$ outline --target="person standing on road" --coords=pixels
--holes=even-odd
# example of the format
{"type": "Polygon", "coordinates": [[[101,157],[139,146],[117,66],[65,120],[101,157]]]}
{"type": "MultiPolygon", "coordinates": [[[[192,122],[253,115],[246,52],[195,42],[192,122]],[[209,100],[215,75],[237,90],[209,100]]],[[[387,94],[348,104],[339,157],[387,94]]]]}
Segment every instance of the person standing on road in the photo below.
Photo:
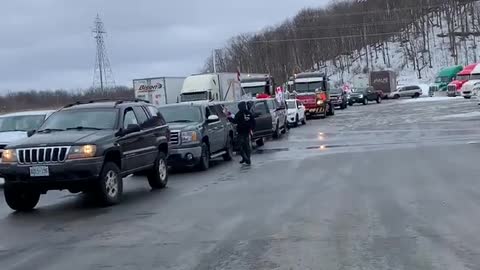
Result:
{"type": "Polygon", "coordinates": [[[236,113],[234,118],[228,118],[232,123],[236,124],[236,129],[237,129],[240,152],[242,159],[240,162],[241,164],[245,163],[250,166],[251,162],[251,148],[250,143],[251,137],[250,137],[255,127],[255,120],[254,116],[251,112],[247,107],[247,103],[243,101],[238,104],[239,111],[236,113]]]}

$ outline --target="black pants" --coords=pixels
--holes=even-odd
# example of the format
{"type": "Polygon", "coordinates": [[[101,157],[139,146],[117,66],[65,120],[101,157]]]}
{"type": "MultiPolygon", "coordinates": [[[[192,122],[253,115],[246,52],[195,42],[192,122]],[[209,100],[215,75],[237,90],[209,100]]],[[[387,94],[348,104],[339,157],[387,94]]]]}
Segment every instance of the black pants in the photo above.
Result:
{"type": "Polygon", "coordinates": [[[251,150],[251,143],[250,134],[238,134],[238,138],[240,154],[243,160],[246,161],[250,162],[251,150]]]}

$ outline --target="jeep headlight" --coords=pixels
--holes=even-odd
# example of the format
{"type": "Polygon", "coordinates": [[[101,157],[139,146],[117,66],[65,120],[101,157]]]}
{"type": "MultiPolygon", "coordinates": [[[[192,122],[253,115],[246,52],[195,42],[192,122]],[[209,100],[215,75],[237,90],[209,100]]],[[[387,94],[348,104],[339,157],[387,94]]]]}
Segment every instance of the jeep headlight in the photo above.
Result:
{"type": "Polygon", "coordinates": [[[361,94],[357,97],[362,98],[364,97],[363,94],[361,94]]]}
{"type": "Polygon", "coordinates": [[[4,149],[2,156],[2,160],[1,158],[2,163],[13,163],[17,162],[17,160],[16,151],[13,149],[6,149],[5,151],[4,149]]]}
{"type": "Polygon", "coordinates": [[[187,131],[185,132],[181,132],[181,139],[182,143],[187,143],[196,142],[198,139],[197,132],[195,131],[187,131]]]}
{"type": "Polygon", "coordinates": [[[318,100],[317,103],[317,105],[322,105],[323,104],[323,100],[318,100]]]}
{"type": "Polygon", "coordinates": [[[81,146],[73,146],[71,147],[68,155],[68,159],[77,159],[90,158],[95,156],[96,152],[96,146],[94,145],[83,145],[81,146]]]}

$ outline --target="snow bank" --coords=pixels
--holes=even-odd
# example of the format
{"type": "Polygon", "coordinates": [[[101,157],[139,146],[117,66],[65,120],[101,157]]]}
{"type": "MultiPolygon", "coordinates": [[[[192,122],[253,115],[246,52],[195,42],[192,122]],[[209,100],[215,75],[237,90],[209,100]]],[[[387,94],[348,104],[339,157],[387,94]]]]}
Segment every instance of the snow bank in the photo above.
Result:
{"type": "Polygon", "coordinates": [[[0,187],[3,186],[4,182],[4,179],[2,178],[0,178],[0,187]]]}

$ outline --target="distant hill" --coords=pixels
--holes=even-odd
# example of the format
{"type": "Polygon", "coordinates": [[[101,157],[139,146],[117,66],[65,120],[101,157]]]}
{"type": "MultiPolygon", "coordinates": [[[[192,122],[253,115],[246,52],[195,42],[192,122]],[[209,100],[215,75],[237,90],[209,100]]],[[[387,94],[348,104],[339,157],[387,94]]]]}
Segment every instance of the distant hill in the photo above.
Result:
{"type": "MultiPolygon", "coordinates": [[[[353,76],[373,70],[391,69],[398,72],[403,80],[431,81],[441,67],[459,64],[463,65],[480,61],[480,56],[477,46],[480,34],[480,5],[477,0],[363,0],[361,1],[337,1],[325,8],[309,9],[302,10],[293,18],[276,27],[254,34],[243,34],[232,38],[225,48],[216,52],[217,68],[221,71],[236,71],[238,67],[243,72],[269,72],[274,75],[278,82],[284,81],[295,72],[318,69],[327,71],[333,81],[343,82],[351,80],[353,76]]],[[[212,58],[206,60],[205,71],[212,70],[212,58]]]]}

